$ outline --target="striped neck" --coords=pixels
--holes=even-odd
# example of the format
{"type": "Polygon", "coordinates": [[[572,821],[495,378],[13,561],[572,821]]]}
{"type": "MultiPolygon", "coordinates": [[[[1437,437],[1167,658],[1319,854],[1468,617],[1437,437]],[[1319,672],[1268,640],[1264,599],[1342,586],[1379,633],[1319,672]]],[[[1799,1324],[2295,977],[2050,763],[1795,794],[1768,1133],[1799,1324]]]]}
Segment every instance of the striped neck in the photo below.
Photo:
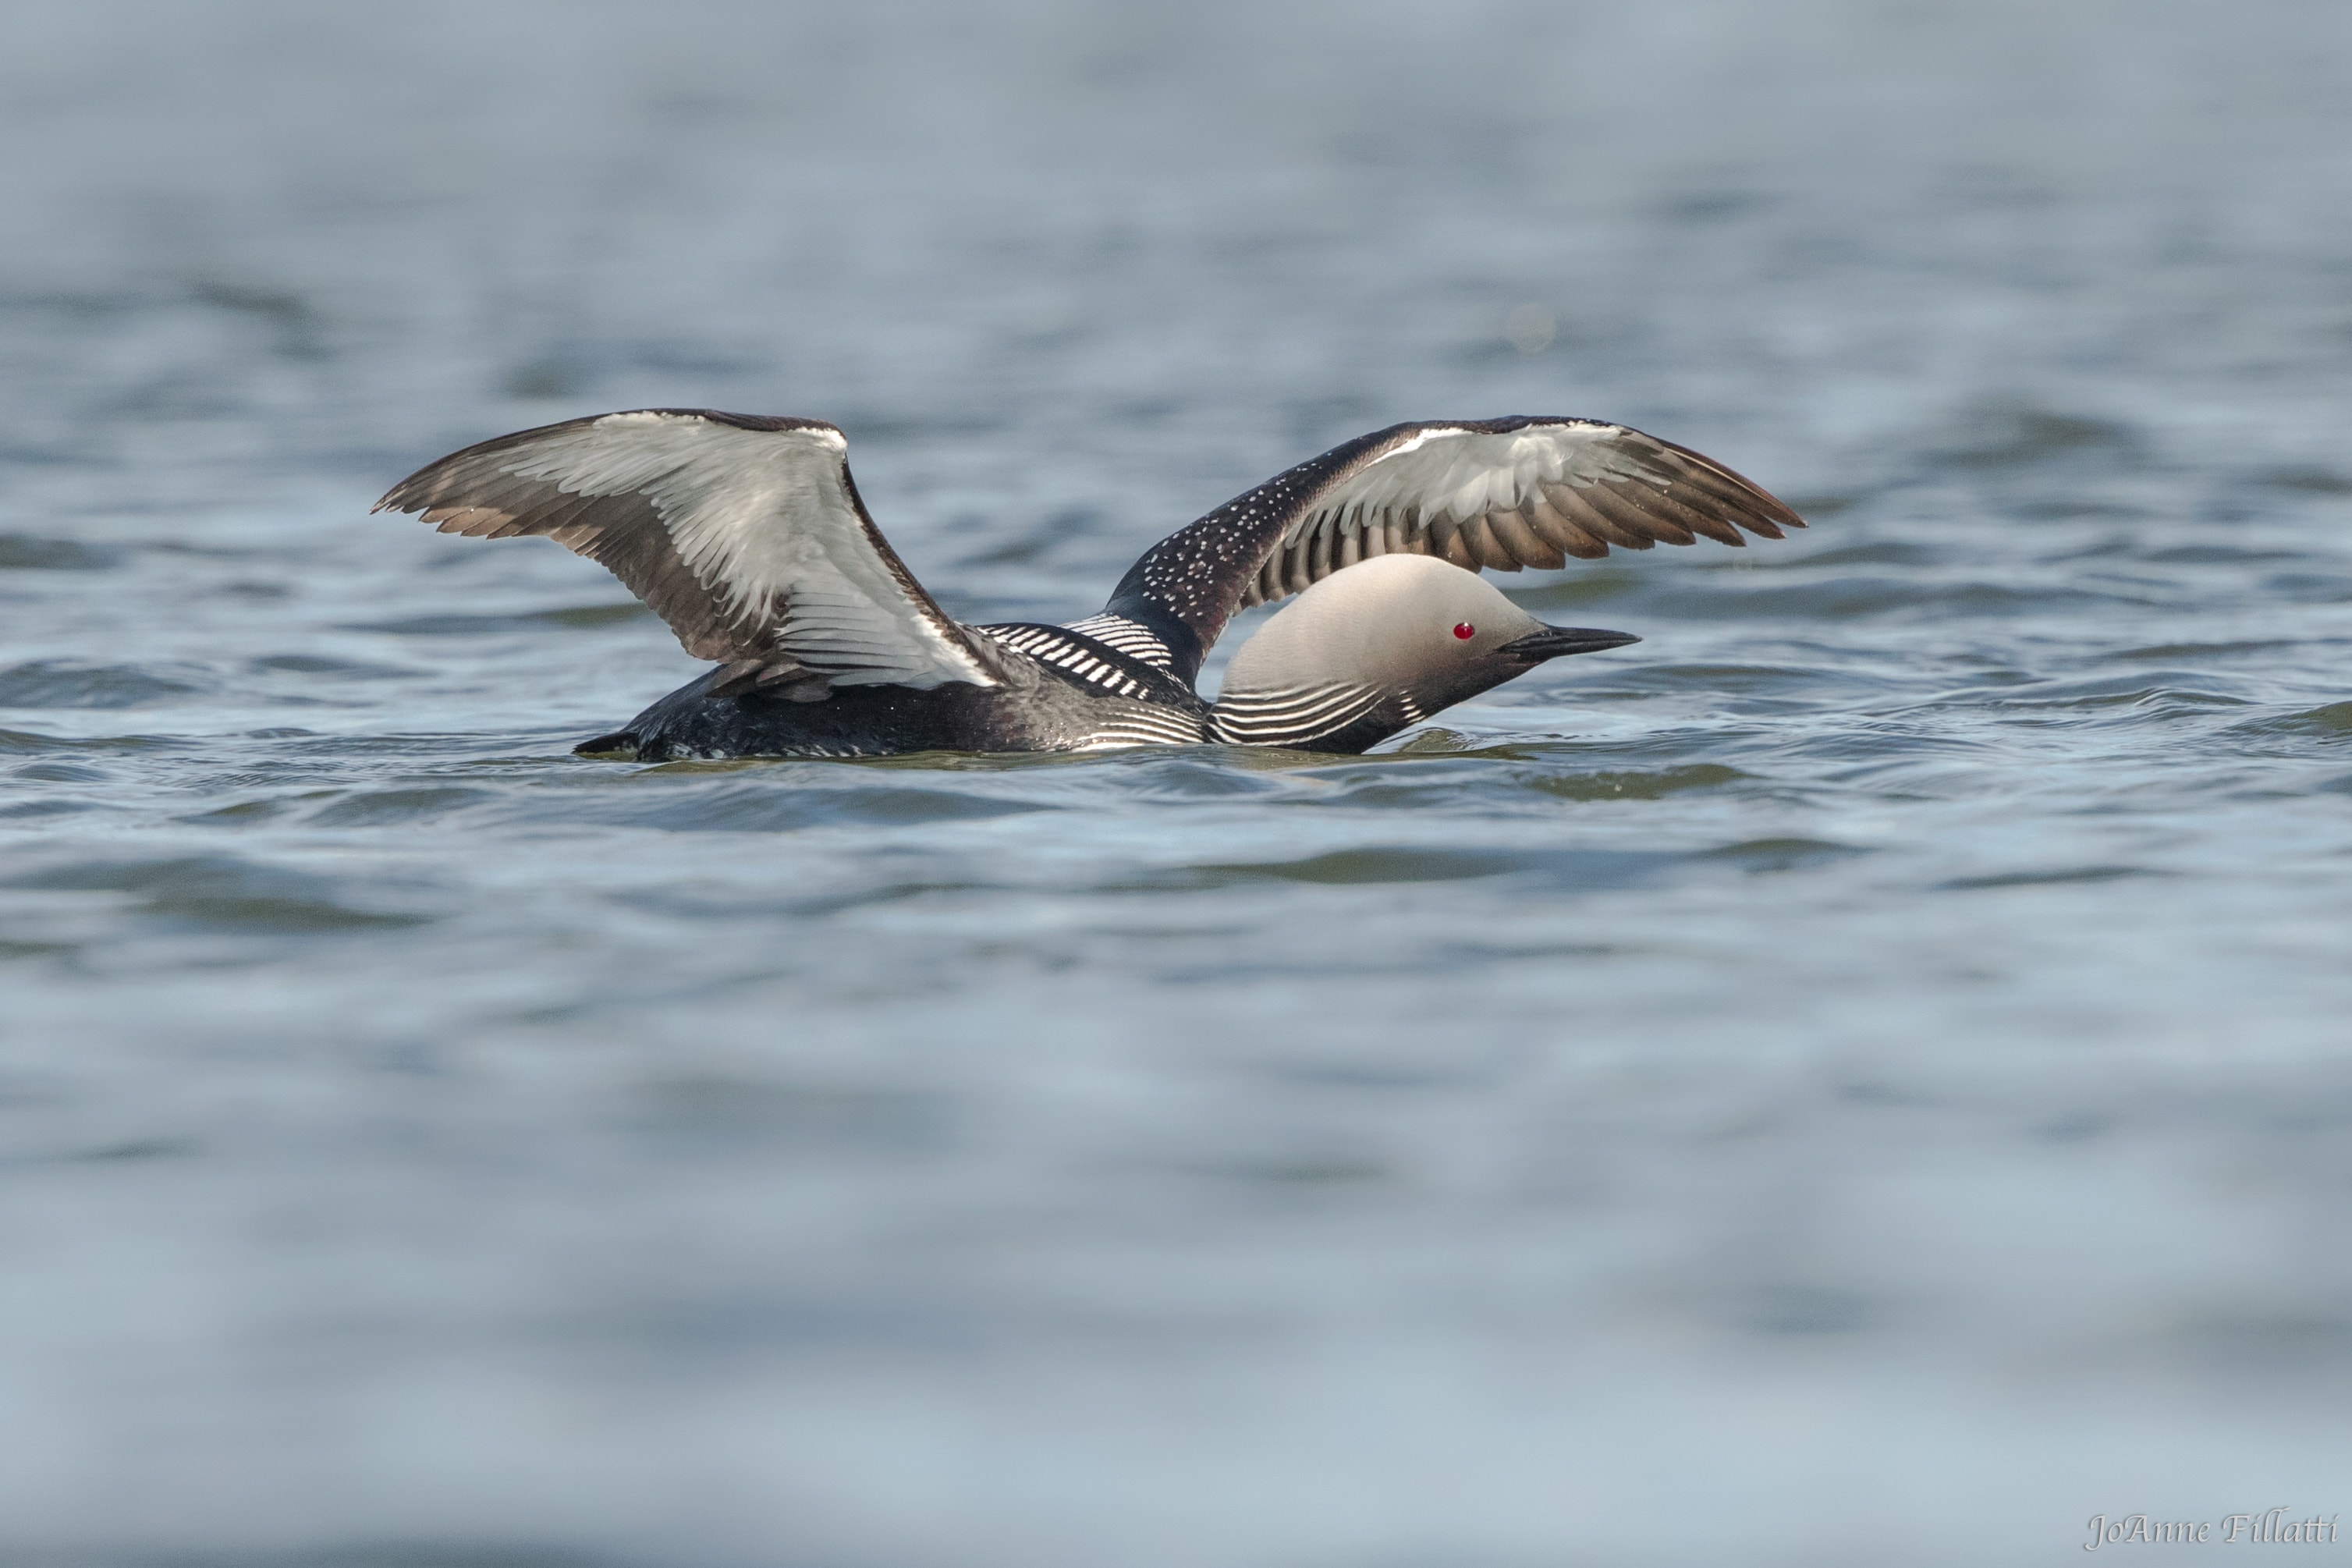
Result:
{"type": "Polygon", "coordinates": [[[1344,683],[1241,692],[1222,699],[1211,708],[1210,733],[1225,743],[1318,749],[1343,737],[1348,744],[1331,749],[1360,750],[1426,717],[1410,694],[1392,693],[1371,686],[1344,683]]]}

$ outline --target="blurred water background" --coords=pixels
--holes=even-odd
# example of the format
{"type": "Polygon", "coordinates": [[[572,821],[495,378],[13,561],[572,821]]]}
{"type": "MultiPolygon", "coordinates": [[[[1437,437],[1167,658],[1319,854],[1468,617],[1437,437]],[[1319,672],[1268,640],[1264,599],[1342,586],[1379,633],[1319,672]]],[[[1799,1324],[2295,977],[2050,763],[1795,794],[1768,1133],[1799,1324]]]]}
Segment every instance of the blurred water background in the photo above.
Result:
{"type": "Polygon", "coordinates": [[[2351,1364],[2352,466],[2343,437],[2352,329],[2352,19],[2330,0],[1496,4],[880,5],[17,1],[0,20],[0,1549],[38,1568],[1432,1568],[2077,1562],[2088,1516],[2345,1509],[2351,1364]],[[366,506],[422,461],[503,430],[646,404],[833,418],[883,528],[953,614],[1073,617],[1161,533],[1308,454],[1396,419],[1549,412],[1619,418],[1711,453],[1792,500],[1816,525],[1785,545],[1663,552],[1504,582],[1532,611],[1648,639],[1545,668],[1363,760],[1199,749],[1054,759],[627,766],[566,754],[698,668],[601,571],[544,544],[455,542],[366,506]]]}

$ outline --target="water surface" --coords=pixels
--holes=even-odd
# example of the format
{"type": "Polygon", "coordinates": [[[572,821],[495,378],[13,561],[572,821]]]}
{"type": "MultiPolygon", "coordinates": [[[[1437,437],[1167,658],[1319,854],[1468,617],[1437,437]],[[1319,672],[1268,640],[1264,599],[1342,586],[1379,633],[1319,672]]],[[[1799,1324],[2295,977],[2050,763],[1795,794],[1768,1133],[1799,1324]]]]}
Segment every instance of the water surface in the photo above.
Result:
{"type": "Polygon", "coordinates": [[[2076,1561],[2090,1514],[2345,1510],[2352,889],[2352,467],[2342,439],[2352,304],[2348,29],[2332,6],[1780,5],[1283,6],[296,5],[21,7],[0,35],[0,1539],[48,1568],[730,1568],[730,1564],[1377,1568],[2076,1561]],[[876,516],[951,612],[980,620],[1077,616],[1160,534],[1303,457],[1394,419],[1545,412],[1618,417],[1711,453],[1790,499],[1815,526],[1783,544],[1667,551],[1502,581],[1535,614],[1646,638],[1548,668],[1361,759],[1200,748],[1066,757],[614,765],[567,754],[697,669],[601,571],[542,544],[454,541],[365,508],[412,467],[502,430],[648,404],[820,416],[840,423],[876,516]]]}

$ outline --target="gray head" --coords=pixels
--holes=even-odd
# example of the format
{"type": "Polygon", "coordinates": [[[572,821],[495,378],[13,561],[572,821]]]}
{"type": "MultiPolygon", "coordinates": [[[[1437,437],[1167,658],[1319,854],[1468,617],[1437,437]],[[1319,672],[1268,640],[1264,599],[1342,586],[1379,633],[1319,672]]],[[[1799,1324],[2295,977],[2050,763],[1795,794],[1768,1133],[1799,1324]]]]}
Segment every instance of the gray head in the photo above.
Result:
{"type": "Polygon", "coordinates": [[[1231,742],[1358,752],[1442,710],[1521,675],[1553,658],[1630,645],[1641,639],[1615,631],[1550,626],[1529,616],[1478,574],[1432,556],[1390,553],[1345,567],[1308,587],[1244,645],[1230,663],[1213,720],[1217,735],[1231,742]]]}

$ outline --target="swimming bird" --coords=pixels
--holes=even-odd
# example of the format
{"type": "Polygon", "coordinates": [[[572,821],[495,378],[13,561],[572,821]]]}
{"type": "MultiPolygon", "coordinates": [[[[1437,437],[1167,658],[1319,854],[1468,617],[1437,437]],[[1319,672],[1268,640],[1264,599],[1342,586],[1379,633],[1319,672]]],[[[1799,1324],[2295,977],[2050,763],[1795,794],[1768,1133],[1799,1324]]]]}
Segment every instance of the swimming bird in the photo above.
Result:
{"type": "Polygon", "coordinates": [[[1004,752],[1220,742],[1355,753],[1554,658],[1627,646],[1633,635],[1537,622],[1479,575],[1708,538],[1734,546],[1804,524],[1790,509],[1748,480],[1698,453],[1621,425],[1569,416],[1404,423],[1360,437],[1287,470],[1161,540],[1134,563],[1100,612],[1064,624],[962,624],[948,616],[892,551],[858,497],[841,430],[823,421],[689,409],[640,409],[584,417],[497,437],[442,458],[396,485],[373,509],[419,513],[444,532],[483,537],[541,534],[604,564],[671,626],[688,653],[718,667],[576,752],[649,760],[749,756],[850,757],[946,750],[1004,752]],[[1219,698],[1206,702],[1192,689],[1203,659],[1234,614],[1296,594],[1231,659],[1219,698]]]}

